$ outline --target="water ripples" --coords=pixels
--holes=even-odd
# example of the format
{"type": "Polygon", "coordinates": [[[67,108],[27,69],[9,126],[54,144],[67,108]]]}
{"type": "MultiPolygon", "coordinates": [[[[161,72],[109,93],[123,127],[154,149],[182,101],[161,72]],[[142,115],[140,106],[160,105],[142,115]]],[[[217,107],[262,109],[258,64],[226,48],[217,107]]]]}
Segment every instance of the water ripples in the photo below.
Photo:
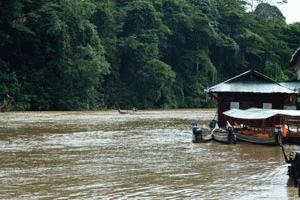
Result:
{"type": "MultiPolygon", "coordinates": [[[[192,144],[189,124],[193,121],[206,120],[214,116],[214,112],[210,111],[192,111],[155,111],[126,116],[113,112],[109,112],[31,113],[10,113],[6,120],[0,120],[1,131],[0,135],[0,199],[34,199],[45,198],[70,199],[74,198],[83,199],[186,199],[287,199],[295,196],[296,189],[287,185],[287,167],[278,147],[263,146],[240,143],[236,145],[225,145],[216,143],[192,144]]],[[[298,148],[290,145],[290,149],[298,148]]]]}

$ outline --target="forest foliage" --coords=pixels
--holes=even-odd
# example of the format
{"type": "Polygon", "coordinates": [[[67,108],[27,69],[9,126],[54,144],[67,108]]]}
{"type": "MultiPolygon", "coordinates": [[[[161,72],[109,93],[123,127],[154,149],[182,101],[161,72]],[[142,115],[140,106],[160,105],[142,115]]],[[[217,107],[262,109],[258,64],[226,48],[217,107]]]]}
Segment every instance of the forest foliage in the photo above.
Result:
{"type": "Polygon", "coordinates": [[[255,69],[278,81],[284,81],[294,79],[296,75],[293,69],[288,68],[288,62],[294,50],[299,46],[300,36],[300,23],[288,24],[280,11],[271,1],[215,0],[1,0],[0,8],[0,102],[8,95],[12,97],[14,110],[71,110],[113,108],[175,108],[206,107],[211,105],[205,96],[204,89],[249,69],[255,69]],[[252,5],[255,1],[257,6],[252,5]]]}

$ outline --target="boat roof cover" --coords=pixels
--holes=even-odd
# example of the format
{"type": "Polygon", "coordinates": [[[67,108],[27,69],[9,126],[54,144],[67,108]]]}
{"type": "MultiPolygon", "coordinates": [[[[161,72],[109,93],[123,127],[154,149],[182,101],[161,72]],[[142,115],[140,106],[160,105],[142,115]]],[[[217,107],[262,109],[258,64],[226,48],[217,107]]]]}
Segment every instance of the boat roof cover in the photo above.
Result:
{"type": "Polygon", "coordinates": [[[300,111],[296,110],[282,110],[270,109],[250,108],[251,109],[244,110],[236,109],[232,109],[225,112],[223,112],[223,114],[229,117],[233,118],[242,119],[257,120],[261,119],[265,119],[276,116],[277,115],[287,116],[294,117],[300,117],[300,111]]]}
{"type": "Polygon", "coordinates": [[[280,84],[268,77],[254,70],[249,70],[239,75],[225,81],[212,87],[207,89],[206,92],[211,93],[235,92],[248,93],[275,93],[292,94],[296,93],[296,92],[280,84]]]}

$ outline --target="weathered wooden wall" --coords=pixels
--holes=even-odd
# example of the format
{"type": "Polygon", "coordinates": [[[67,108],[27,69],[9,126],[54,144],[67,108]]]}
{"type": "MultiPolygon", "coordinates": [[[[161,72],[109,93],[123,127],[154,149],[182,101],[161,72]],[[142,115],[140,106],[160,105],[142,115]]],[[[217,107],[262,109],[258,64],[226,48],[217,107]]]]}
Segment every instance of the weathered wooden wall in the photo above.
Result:
{"type": "Polygon", "coordinates": [[[247,109],[252,107],[261,108],[263,107],[263,103],[272,103],[272,109],[283,109],[285,104],[286,105],[294,105],[295,103],[295,99],[290,97],[292,96],[291,95],[283,94],[263,94],[243,93],[219,93],[217,98],[218,104],[218,122],[219,126],[223,127],[227,124],[224,117],[223,112],[230,110],[230,102],[239,102],[240,104],[240,109],[247,109]]]}

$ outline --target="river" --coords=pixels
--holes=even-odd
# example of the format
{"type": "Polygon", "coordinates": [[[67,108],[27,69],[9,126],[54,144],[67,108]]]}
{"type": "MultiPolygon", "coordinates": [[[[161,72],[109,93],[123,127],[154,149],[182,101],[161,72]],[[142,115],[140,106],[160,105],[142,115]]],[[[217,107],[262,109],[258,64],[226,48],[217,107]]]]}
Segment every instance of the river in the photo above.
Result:
{"type": "MultiPolygon", "coordinates": [[[[199,123],[208,123],[215,115],[215,110],[155,110],[153,111],[138,111],[134,113],[120,114],[116,111],[80,112],[13,112],[0,114],[0,199],[148,199],[284,199],[297,198],[297,189],[288,184],[287,168],[279,147],[254,145],[245,143],[239,143],[235,145],[226,145],[213,142],[201,144],[190,143],[192,138],[190,124],[195,121],[199,123]]],[[[298,146],[288,146],[288,148],[297,150],[298,146]]]]}

